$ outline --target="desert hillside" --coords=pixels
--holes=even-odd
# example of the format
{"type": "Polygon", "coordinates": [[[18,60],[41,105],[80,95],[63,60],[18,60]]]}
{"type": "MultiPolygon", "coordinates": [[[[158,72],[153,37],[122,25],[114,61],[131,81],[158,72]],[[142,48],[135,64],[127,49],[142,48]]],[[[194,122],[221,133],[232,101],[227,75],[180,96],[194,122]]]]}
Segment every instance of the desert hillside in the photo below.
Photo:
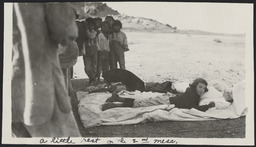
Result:
{"type": "Polygon", "coordinates": [[[124,14],[120,14],[118,11],[114,10],[107,5],[107,4],[100,2],[72,2],[73,6],[76,11],[79,15],[79,19],[84,19],[88,17],[100,17],[104,19],[106,16],[110,15],[119,20],[123,23],[123,28],[125,29],[141,31],[152,31],[169,32],[173,32],[177,31],[177,27],[172,26],[168,24],[164,24],[157,21],[149,18],[137,17],[129,16],[124,14]]]}
{"type": "Polygon", "coordinates": [[[121,21],[123,23],[123,27],[124,29],[139,30],[154,31],[169,32],[173,32],[177,31],[177,27],[174,27],[168,24],[164,24],[152,19],[140,17],[136,17],[130,16],[123,14],[121,15],[115,15],[114,18],[121,21]]]}
{"type": "Polygon", "coordinates": [[[99,2],[72,2],[73,5],[76,12],[80,15],[80,19],[84,19],[84,18],[88,17],[88,15],[92,17],[105,17],[109,15],[119,15],[120,13],[118,11],[114,10],[106,5],[105,3],[99,2]]]}

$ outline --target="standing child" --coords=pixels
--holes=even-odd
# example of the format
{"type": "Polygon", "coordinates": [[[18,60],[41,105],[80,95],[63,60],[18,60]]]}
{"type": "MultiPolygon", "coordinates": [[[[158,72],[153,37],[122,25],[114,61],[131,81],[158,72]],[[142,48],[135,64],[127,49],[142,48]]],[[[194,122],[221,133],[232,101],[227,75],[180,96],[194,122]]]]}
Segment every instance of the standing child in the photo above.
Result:
{"type": "Polygon", "coordinates": [[[109,34],[112,34],[113,32],[113,28],[112,27],[114,19],[112,16],[107,16],[105,17],[105,21],[106,21],[110,23],[110,27],[109,34]]]}
{"type": "Polygon", "coordinates": [[[112,28],[113,26],[113,31],[114,31],[111,35],[110,42],[110,46],[111,52],[110,50],[111,58],[112,58],[111,61],[112,62],[111,64],[114,70],[115,69],[117,68],[117,62],[119,62],[119,65],[120,69],[125,69],[125,59],[124,52],[129,50],[128,47],[127,38],[125,33],[121,31],[122,25],[122,23],[118,20],[114,20],[113,23],[112,28]]]}
{"type": "Polygon", "coordinates": [[[106,21],[105,20],[102,24],[101,31],[97,37],[97,41],[98,57],[97,76],[99,82],[100,80],[100,76],[102,71],[102,75],[107,71],[109,70],[109,54],[110,50],[109,45],[109,36],[110,24],[106,21]]]}
{"type": "Polygon", "coordinates": [[[84,65],[85,66],[84,68],[85,72],[89,78],[89,84],[95,83],[96,79],[95,80],[97,68],[97,54],[96,39],[97,33],[94,29],[95,26],[93,18],[87,18],[86,21],[88,25],[87,35],[85,45],[85,50],[86,52],[84,56],[83,55],[84,65]]]}
{"type": "Polygon", "coordinates": [[[94,18],[95,26],[94,30],[97,32],[97,36],[100,32],[100,30],[102,23],[102,18],[98,17],[96,17],[97,18],[94,18]]]}
{"type": "MultiPolygon", "coordinates": [[[[112,27],[114,19],[112,16],[107,16],[105,17],[105,21],[106,21],[110,23],[110,27],[109,34],[110,36],[113,32],[113,27],[112,27]]],[[[112,61],[112,59],[111,61],[112,57],[110,53],[109,58],[110,69],[113,69],[112,64],[111,65],[112,61]]],[[[111,49],[110,48],[110,50],[111,50],[111,49]]]]}

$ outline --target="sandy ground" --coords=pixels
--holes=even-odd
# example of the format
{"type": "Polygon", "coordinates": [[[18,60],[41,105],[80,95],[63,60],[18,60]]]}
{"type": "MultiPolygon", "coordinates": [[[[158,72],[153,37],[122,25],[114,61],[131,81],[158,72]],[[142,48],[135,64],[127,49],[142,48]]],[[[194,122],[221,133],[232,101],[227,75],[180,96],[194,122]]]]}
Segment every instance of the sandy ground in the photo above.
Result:
{"type": "MultiPolygon", "coordinates": [[[[160,82],[168,80],[191,82],[197,77],[203,77],[208,80],[206,81],[217,80],[230,86],[240,81],[245,78],[245,40],[244,36],[230,36],[198,35],[191,35],[167,33],[137,32],[125,32],[128,38],[128,40],[130,51],[125,53],[126,63],[126,68],[134,73],[144,81],[147,82],[160,82]],[[216,39],[221,40],[223,43],[218,43],[214,41],[216,39]]],[[[83,69],[83,60],[80,56],[77,63],[74,67],[74,75],[75,79],[87,78],[87,77],[83,69]]]]}
{"type": "MultiPolygon", "coordinates": [[[[134,73],[139,77],[146,82],[160,82],[168,80],[175,81],[191,82],[197,77],[203,77],[209,81],[215,80],[229,87],[245,78],[245,40],[244,36],[226,36],[204,35],[193,35],[166,33],[138,32],[134,32],[124,31],[127,34],[130,51],[125,53],[126,63],[126,68],[134,73]],[[221,44],[214,41],[215,39],[221,40],[221,44]]],[[[232,120],[222,120],[198,122],[158,122],[124,126],[103,126],[86,129],[85,130],[79,121],[79,118],[76,108],[74,108],[74,113],[76,117],[82,136],[101,137],[113,137],[117,136],[128,137],[140,137],[144,136],[153,137],[207,137],[220,138],[245,137],[245,117],[232,120]]],[[[88,85],[88,80],[83,68],[83,60],[80,56],[74,68],[74,78],[72,82],[74,92],[81,90],[85,90],[88,85]]],[[[78,102],[73,102],[74,107],[78,102]]],[[[74,93],[72,97],[76,97],[74,93]]]]}

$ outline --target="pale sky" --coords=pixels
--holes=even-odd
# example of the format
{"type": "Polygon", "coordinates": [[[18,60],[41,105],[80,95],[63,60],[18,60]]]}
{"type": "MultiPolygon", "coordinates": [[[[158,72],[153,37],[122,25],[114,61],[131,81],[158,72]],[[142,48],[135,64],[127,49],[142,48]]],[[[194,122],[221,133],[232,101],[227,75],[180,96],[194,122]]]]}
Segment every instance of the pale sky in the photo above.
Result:
{"type": "Polygon", "coordinates": [[[167,24],[167,23],[173,26],[177,26],[178,29],[195,29],[213,32],[226,33],[230,33],[234,34],[239,33],[246,33],[246,27],[252,27],[247,23],[252,23],[253,13],[253,4],[244,4],[220,3],[192,3],[184,2],[186,3],[176,2],[106,2],[108,6],[112,8],[122,14],[126,14],[130,16],[134,16],[150,18],[157,20],[162,23],[167,24]]]}

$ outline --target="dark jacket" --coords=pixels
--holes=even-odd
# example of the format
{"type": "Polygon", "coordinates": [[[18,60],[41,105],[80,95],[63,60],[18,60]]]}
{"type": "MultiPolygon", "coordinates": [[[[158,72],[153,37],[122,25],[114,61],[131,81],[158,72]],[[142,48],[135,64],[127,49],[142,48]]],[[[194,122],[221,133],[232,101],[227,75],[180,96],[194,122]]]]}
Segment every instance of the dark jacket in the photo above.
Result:
{"type": "Polygon", "coordinates": [[[113,69],[108,71],[107,71],[103,73],[104,80],[110,83],[111,82],[121,82],[127,86],[127,90],[129,91],[133,91],[138,90],[142,92],[142,91],[146,91],[145,90],[144,82],[141,79],[131,72],[127,70],[121,69],[113,69]]]}
{"type": "Polygon", "coordinates": [[[175,104],[175,107],[180,108],[184,108],[189,109],[193,108],[197,109],[201,111],[205,111],[209,109],[208,105],[205,105],[199,106],[200,97],[197,93],[196,90],[189,87],[188,87],[185,92],[186,93],[183,93],[174,97],[170,97],[169,99],[171,104],[175,104]]]}

